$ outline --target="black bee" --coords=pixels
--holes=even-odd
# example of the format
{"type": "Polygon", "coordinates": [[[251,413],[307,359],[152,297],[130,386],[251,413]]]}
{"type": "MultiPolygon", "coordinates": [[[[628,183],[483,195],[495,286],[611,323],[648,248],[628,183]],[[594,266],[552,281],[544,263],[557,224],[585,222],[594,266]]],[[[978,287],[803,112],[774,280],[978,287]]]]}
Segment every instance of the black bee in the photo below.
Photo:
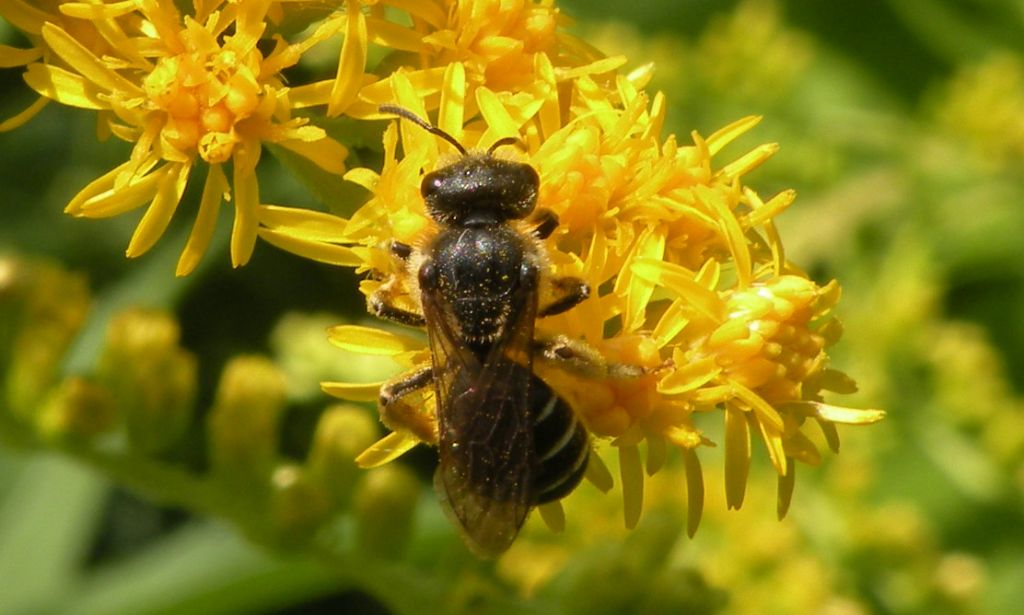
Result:
{"type": "MultiPolygon", "coordinates": [[[[535,319],[564,312],[589,297],[589,286],[578,278],[546,279],[546,254],[542,243],[558,225],[553,211],[535,211],[540,176],[531,165],[494,157],[496,147],[517,142],[514,138],[501,139],[483,153],[467,152],[454,138],[405,109],[388,105],[379,111],[400,116],[451,143],[462,156],[453,163],[423,176],[421,191],[427,211],[440,230],[426,245],[416,247],[394,242],[391,249],[409,273],[405,293],[418,310],[396,306],[397,280],[387,281],[367,300],[371,311],[384,319],[427,328],[432,366],[409,373],[381,388],[380,401],[382,416],[403,397],[433,384],[437,406],[439,463],[434,482],[446,510],[460,528],[470,548],[482,556],[495,556],[509,547],[533,506],[562,499],[580,483],[586,469],[590,448],[588,433],[567,403],[533,372],[534,353],[544,345],[534,339],[535,319]],[[521,222],[532,214],[533,232],[520,231],[521,222]],[[540,305],[541,295],[554,297],[548,305],[540,305]]],[[[553,354],[573,354],[564,344],[553,354]]]]}

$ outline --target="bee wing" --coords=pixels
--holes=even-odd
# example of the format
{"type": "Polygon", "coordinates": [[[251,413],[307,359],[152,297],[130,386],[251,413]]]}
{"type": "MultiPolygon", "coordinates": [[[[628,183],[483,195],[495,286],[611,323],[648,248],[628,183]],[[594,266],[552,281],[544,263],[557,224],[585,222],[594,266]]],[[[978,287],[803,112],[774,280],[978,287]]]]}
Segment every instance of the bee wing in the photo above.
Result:
{"type": "Polygon", "coordinates": [[[517,534],[531,507],[531,478],[533,459],[533,434],[530,416],[531,350],[538,299],[535,279],[526,282],[510,301],[508,323],[483,362],[461,344],[440,297],[425,295],[423,303],[434,364],[434,376],[438,402],[440,463],[435,478],[435,484],[447,513],[454,519],[473,550],[484,556],[494,556],[507,549],[517,534]]]}

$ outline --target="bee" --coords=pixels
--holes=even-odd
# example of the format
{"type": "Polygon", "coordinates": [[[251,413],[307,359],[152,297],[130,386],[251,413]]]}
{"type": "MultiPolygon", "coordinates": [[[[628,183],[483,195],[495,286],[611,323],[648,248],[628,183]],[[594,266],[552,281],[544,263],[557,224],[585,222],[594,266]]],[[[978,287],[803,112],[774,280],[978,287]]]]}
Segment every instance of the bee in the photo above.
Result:
{"type": "Polygon", "coordinates": [[[572,343],[545,344],[535,340],[535,320],[569,310],[587,298],[591,290],[582,279],[571,277],[548,279],[544,242],[558,226],[557,216],[547,209],[536,210],[540,178],[531,165],[494,156],[496,148],[518,142],[516,138],[502,138],[484,152],[469,152],[453,137],[402,107],[383,105],[379,111],[403,118],[451,143],[461,156],[456,161],[424,175],[420,188],[428,214],[438,226],[438,233],[420,247],[392,241],[391,252],[402,267],[408,302],[399,306],[397,279],[386,280],[368,299],[369,310],[380,318],[427,329],[432,364],[404,375],[382,386],[379,403],[384,417],[405,397],[433,386],[436,406],[439,464],[433,480],[445,510],[458,526],[469,548],[483,557],[493,557],[509,547],[533,507],[563,498],[579,484],[586,470],[590,452],[589,434],[569,405],[533,372],[534,353],[573,359],[572,343]]]}

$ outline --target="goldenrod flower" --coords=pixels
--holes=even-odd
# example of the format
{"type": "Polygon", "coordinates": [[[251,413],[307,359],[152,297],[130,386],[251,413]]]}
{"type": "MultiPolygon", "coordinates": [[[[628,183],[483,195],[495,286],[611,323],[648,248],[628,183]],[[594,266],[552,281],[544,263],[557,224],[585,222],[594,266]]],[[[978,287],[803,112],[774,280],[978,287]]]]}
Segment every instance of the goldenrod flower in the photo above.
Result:
{"type": "MultiPolygon", "coordinates": [[[[467,118],[479,113],[481,97],[511,102],[521,95],[534,105],[552,97],[555,85],[585,74],[608,73],[626,62],[622,57],[606,58],[582,41],[557,28],[566,21],[551,0],[425,0],[413,3],[400,0],[383,0],[371,4],[369,16],[358,11],[358,1],[348,0],[345,14],[332,18],[347,31],[336,78],[298,87],[293,92],[297,107],[327,105],[329,115],[345,114],[360,118],[379,118],[378,105],[395,101],[390,76],[397,73],[409,80],[424,99],[428,110],[440,106],[461,110],[467,118]],[[393,54],[380,63],[392,72],[361,84],[346,67],[365,62],[368,42],[393,50],[393,54]],[[384,19],[383,5],[407,12],[411,27],[384,19]],[[448,100],[457,93],[445,84],[457,83],[460,100],[448,100]],[[457,68],[458,72],[454,79],[446,73],[457,68]]],[[[462,117],[442,117],[441,127],[447,130],[461,130],[462,117]]]]}
{"type": "MultiPolygon", "coordinates": [[[[42,36],[42,27],[46,23],[58,24],[70,31],[74,31],[76,39],[98,57],[110,53],[110,46],[91,23],[66,17],[57,10],[58,2],[40,2],[30,4],[21,0],[0,0],[0,15],[29,38],[32,45],[28,48],[18,48],[0,44],[0,68],[24,67],[43,58],[53,57],[52,51],[42,36]]],[[[13,116],[0,122],[0,132],[8,131],[20,127],[37,115],[50,100],[44,96],[39,96],[27,108],[13,116]]]]}
{"type": "Polygon", "coordinates": [[[269,0],[236,3],[196,2],[194,15],[182,15],[170,0],[144,0],[103,4],[67,2],[59,5],[66,21],[93,23],[111,47],[100,56],[77,38],[77,31],[49,21],[40,27],[41,38],[54,55],[29,66],[24,80],[42,95],[67,105],[99,111],[102,129],[135,144],[129,160],[89,184],[71,200],[65,211],[75,216],[110,217],[150,204],[128,246],[127,255],[134,258],[148,250],[166,229],[196,164],[207,163],[208,169],[196,223],[177,267],[180,276],[193,270],[211,238],[221,200],[232,197],[236,209],[230,256],[235,267],[246,263],[256,240],[259,188],[255,171],[263,142],[277,143],[333,173],[342,173],[346,149],[304,118],[292,118],[288,90],[279,72],[295,63],[306,49],[335,33],[331,27],[318,28],[303,41],[291,45],[279,38],[275,47],[266,57],[257,45],[264,33],[269,0]],[[227,179],[222,165],[232,163],[232,180],[227,179]]]}
{"type": "MultiPolygon", "coordinates": [[[[594,435],[609,439],[618,452],[627,527],[640,518],[644,476],[639,445],[647,442],[646,470],[653,474],[665,461],[669,443],[681,450],[689,488],[689,531],[697,529],[703,503],[703,478],[696,450],[711,443],[696,426],[701,413],[722,409],[726,425],[726,486],[729,506],[741,505],[750,455],[750,431],[760,435],[780,477],[780,515],[786,512],[794,478],[793,460],[816,464],[820,455],[801,429],[809,417],[821,426],[832,449],[838,446],[834,423],[864,424],[880,420],[882,412],[840,408],[823,403],[821,391],[853,392],[854,384],[844,374],[828,369],[825,348],[839,337],[840,326],[826,315],[840,294],[835,282],[820,288],[787,262],[772,219],[793,201],[795,194],[786,190],[765,202],[740,180],[777,151],[774,144],[762,145],[726,165],[716,164],[712,157],[759,121],[747,117],[705,138],[693,132],[689,146],[660,136],[665,104],[660,93],[651,101],[640,88],[649,75],[641,71],[606,88],[582,74],[538,102],[527,94],[505,100],[478,95],[480,118],[452,131],[467,148],[486,147],[499,137],[520,136],[526,145],[525,158],[542,176],[538,207],[554,210],[562,223],[547,243],[553,276],[579,276],[601,292],[566,313],[537,321],[537,336],[581,340],[595,350],[597,363],[639,365],[649,372],[640,378],[587,378],[540,364],[538,373],[568,401],[594,435]]],[[[401,126],[404,157],[397,157],[398,133],[393,126],[385,132],[385,162],[381,172],[354,168],[346,177],[373,191],[373,198],[347,221],[335,219],[329,231],[309,214],[276,208],[263,236],[307,257],[387,273],[395,269],[387,247],[392,239],[420,246],[436,231],[419,194],[421,174],[447,164],[437,138],[415,127],[401,126]]],[[[436,442],[436,418],[430,392],[417,401],[390,408],[384,424],[395,430],[359,458],[365,466],[388,462],[420,442],[436,442]]],[[[430,361],[422,341],[366,327],[342,326],[331,330],[332,342],[350,351],[392,356],[404,368],[430,361]]],[[[437,124],[452,127],[452,118],[467,117],[465,67],[458,63],[447,66],[437,124]]],[[[391,77],[395,103],[425,116],[429,98],[405,74],[391,77]]],[[[373,400],[382,382],[364,384],[325,383],[326,391],[347,399],[373,400]]],[[[611,475],[595,455],[587,477],[603,490],[611,486],[611,475]]],[[[541,507],[541,515],[555,528],[563,522],[558,504],[541,507]]],[[[372,278],[360,286],[367,296],[382,284],[372,278]]]]}

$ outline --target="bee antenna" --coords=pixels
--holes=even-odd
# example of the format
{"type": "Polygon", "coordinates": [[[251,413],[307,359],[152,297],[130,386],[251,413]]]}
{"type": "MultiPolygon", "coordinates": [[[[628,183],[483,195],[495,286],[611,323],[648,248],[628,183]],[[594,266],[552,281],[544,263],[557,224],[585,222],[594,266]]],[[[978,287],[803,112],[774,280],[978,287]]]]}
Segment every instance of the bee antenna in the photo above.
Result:
{"type": "Polygon", "coordinates": [[[452,144],[462,155],[467,155],[467,151],[453,136],[428,122],[407,109],[398,105],[383,104],[378,107],[378,111],[381,113],[393,114],[412,122],[430,133],[440,137],[452,144]]]}
{"type": "Polygon", "coordinates": [[[518,137],[506,137],[496,141],[491,145],[487,151],[488,156],[492,155],[495,150],[500,147],[507,145],[513,145],[521,143],[518,137]]]}

